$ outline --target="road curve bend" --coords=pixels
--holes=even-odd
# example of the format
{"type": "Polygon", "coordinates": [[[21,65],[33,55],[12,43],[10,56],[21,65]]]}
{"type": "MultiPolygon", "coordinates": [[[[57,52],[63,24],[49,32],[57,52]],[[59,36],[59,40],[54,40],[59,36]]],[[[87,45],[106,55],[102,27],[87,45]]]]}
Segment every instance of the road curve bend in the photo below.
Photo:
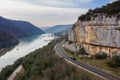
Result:
{"type": "Polygon", "coordinates": [[[71,59],[70,57],[65,54],[65,51],[63,51],[62,46],[63,45],[65,41],[63,41],[59,42],[59,43],[55,45],[54,49],[57,55],[58,55],[63,58],[68,62],[78,67],[87,71],[100,77],[106,80],[120,80],[120,78],[107,73],[101,70],[90,65],[88,65],[84,63],[80,62],[76,60],[71,59]]]}

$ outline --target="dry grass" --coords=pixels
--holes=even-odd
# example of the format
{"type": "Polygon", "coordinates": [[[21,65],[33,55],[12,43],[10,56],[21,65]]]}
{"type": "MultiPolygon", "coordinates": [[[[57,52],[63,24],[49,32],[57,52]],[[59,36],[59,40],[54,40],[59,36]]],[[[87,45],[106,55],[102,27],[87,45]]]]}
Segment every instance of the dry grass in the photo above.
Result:
{"type": "Polygon", "coordinates": [[[99,59],[89,58],[80,58],[79,56],[75,55],[71,52],[65,49],[65,48],[61,48],[66,52],[66,55],[71,56],[77,57],[76,58],[77,60],[81,62],[83,62],[89,65],[91,65],[100,69],[110,74],[120,77],[120,67],[116,68],[109,67],[106,63],[110,58],[106,59],[98,60],[99,59]]]}

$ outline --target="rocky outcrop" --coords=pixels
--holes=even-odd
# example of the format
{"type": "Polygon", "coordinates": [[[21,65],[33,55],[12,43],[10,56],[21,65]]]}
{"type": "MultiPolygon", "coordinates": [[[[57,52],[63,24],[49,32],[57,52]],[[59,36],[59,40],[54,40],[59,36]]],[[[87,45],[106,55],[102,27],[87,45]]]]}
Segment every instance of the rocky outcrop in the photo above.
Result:
{"type": "Polygon", "coordinates": [[[67,41],[64,45],[64,48],[72,52],[77,53],[79,52],[80,48],[81,48],[79,44],[71,43],[70,45],[67,41]]]}
{"type": "Polygon", "coordinates": [[[73,42],[77,41],[76,40],[76,35],[74,29],[73,28],[69,30],[68,35],[68,39],[73,42]]]}
{"type": "Polygon", "coordinates": [[[105,15],[98,14],[98,16],[96,17],[92,17],[90,21],[84,21],[78,20],[75,24],[72,29],[69,30],[68,36],[68,40],[73,42],[77,42],[75,43],[79,44],[85,48],[89,54],[95,54],[100,52],[104,52],[111,56],[115,55],[119,55],[120,51],[120,27],[119,29],[120,25],[120,20],[115,16],[110,17],[106,17],[105,15]]]}

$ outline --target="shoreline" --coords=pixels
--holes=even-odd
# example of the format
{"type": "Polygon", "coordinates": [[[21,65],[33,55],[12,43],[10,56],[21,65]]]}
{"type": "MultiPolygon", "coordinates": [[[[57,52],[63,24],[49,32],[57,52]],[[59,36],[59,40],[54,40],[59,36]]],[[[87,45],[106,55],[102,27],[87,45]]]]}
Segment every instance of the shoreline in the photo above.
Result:
{"type": "Polygon", "coordinates": [[[8,48],[1,48],[0,51],[0,57],[7,53],[7,52],[11,50],[16,46],[12,46],[8,48]]]}

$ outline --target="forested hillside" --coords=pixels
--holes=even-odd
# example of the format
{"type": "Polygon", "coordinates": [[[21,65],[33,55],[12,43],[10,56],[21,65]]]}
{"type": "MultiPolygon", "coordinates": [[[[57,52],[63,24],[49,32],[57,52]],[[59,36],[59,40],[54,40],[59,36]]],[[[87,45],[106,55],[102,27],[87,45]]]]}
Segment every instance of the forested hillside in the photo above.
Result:
{"type": "Polygon", "coordinates": [[[78,20],[87,21],[91,20],[91,17],[97,17],[98,12],[99,14],[103,14],[107,16],[118,16],[116,17],[120,18],[120,0],[118,0],[112,3],[106,4],[108,5],[103,6],[100,8],[96,8],[92,10],[91,8],[86,14],[82,15],[78,18],[78,20]]]}
{"type": "Polygon", "coordinates": [[[0,32],[0,49],[3,48],[9,47],[14,45],[18,44],[18,40],[15,38],[11,36],[6,34],[5,32],[1,31],[0,32]]]}

